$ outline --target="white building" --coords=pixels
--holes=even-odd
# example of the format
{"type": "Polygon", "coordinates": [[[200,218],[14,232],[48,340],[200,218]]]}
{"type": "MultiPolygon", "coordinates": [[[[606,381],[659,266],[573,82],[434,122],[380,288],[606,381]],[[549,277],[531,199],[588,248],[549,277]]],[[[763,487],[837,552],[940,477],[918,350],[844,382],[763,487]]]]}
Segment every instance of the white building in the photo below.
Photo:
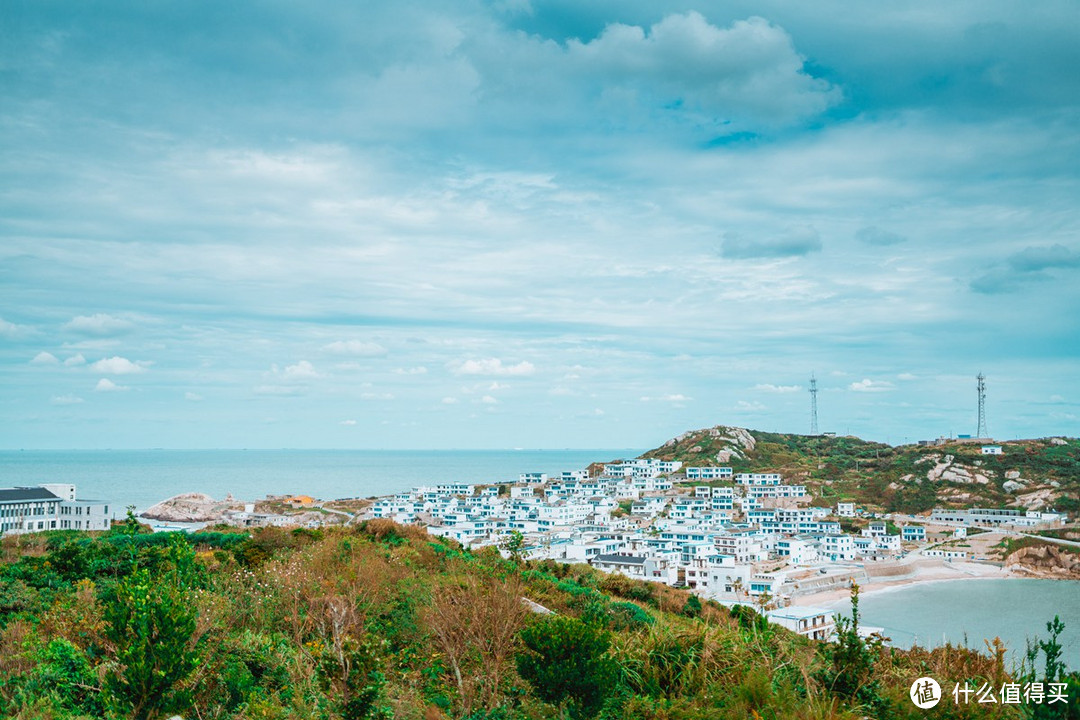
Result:
{"type": "Polygon", "coordinates": [[[732,479],[734,470],[730,467],[685,467],[684,472],[687,480],[719,480],[732,479]]]}
{"type": "Polygon", "coordinates": [[[823,608],[813,607],[796,607],[792,606],[768,611],[765,615],[769,621],[784,627],[810,639],[821,640],[827,640],[835,631],[834,611],[823,608]]]}
{"type": "Polygon", "coordinates": [[[925,542],[926,538],[926,534],[925,527],[918,525],[908,525],[901,528],[902,536],[902,540],[910,542],[925,542]]]}
{"type": "Polygon", "coordinates": [[[108,504],[94,500],[77,499],[75,485],[51,483],[35,487],[21,487],[0,489],[0,534],[13,534],[61,529],[84,530],[107,530],[111,523],[108,504]]]}
{"type": "Polygon", "coordinates": [[[1002,446],[998,445],[985,445],[981,447],[981,453],[984,455],[1003,455],[1003,450],[1002,446]]]}

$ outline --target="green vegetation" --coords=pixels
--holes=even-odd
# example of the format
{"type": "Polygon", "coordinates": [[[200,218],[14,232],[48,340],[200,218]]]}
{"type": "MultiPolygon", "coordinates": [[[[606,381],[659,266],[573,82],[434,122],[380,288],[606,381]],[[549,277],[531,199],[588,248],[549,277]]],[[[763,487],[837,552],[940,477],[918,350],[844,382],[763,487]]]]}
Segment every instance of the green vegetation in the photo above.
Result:
{"type": "MultiPolygon", "coordinates": [[[[67,532],[5,538],[0,569],[0,716],[19,719],[112,718],[292,719],[517,720],[594,717],[609,720],[921,718],[906,696],[912,678],[929,673],[944,685],[1005,677],[1003,658],[958,648],[900,651],[858,638],[854,617],[841,623],[837,645],[809,641],[770,623],[748,606],[730,611],[683,591],[596,572],[590,566],[505,559],[493,548],[475,552],[385,520],[319,532],[269,528],[250,533],[142,534],[134,524],[94,537],[67,532]],[[523,597],[553,612],[535,613],[523,597]]],[[[954,717],[1021,717],[1017,708],[970,706],[954,717]]],[[[1076,680],[1055,659],[1044,674],[1076,680]]],[[[1041,647],[1051,657],[1056,634],[1041,647]]]]}
{"type": "Polygon", "coordinates": [[[780,472],[791,481],[807,484],[818,503],[829,504],[851,499],[866,507],[908,514],[926,512],[937,506],[1006,506],[1014,503],[1018,492],[1007,492],[1004,485],[1012,477],[1024,479],[1020,492],[1046,490],[1055,509],[1073,514],[1080,513],[1080,439],[1043,439],[1002,443],[1004,455],[983,456],[979,444],[952,442],[942,446],[921,447],[916,445],[890,446],[853,437],[814,436],[748,431],[754,440],[752,449],[733,441],[734,429],[721,427],[691,432],[642,456],[670,460],[678,460],[690,465],[729,465],[737,472],[780,472]],[[929,471],[939,465],[955,467],[968,475],[928,478],[929,471]],[[732,451],[731,456],[721,462],[718,458],[732,451]]]}

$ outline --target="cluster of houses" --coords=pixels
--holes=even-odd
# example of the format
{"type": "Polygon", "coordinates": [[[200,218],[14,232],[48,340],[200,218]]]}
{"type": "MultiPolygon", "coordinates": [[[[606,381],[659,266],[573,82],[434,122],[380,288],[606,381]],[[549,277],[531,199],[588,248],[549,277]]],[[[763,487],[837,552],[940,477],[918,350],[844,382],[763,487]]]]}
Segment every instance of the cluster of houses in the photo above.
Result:
{"type": "MultiPolygon", "coordinates": [[[[683,467],[681,462],[641,459],[605,465],[596,477],[586,470],[521,474],[516,483],[501,485],[444,484],[419,488],[375,501],[366,516],[424,525],[430,534],[452,538],[469,546],[506,546],[508,539],[520,533],[520,551],[528,558],[588,563],[600,570],[690,589],[704,596],[723,601],[777,605],[794,595],[845,586],[864,575],[860,563],[894,558],[904,553],[903,542],[925,543],[926,528],[912,524],[891,533],[886,521],[873,521],[856,532],[844,532],[843,519],[865,516],[850,502],[831,507],[814,507],[805,485],[787,483],[778,473],[735,473],[731,467],[683,467]]],[[[786,607],[773,612],[799,616],[787,619],[811,636],[827,631],[821,619],[786,607]]]]}

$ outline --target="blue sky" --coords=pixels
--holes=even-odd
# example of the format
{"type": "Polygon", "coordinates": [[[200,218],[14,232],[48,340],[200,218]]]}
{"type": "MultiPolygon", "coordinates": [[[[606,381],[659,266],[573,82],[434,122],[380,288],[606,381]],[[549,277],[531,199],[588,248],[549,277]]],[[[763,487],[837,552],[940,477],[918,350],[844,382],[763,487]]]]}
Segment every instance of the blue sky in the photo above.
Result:
{"type": "Polygon", "coordinates": [[[128,447],[650,447],[686,429],[721,423],[798,433],[809,430],[808,377],[818,377],[820,428],[893,442],[975,431],[975,374],[987,374],[989,429],[998,439],[1080,433],[1080,14],[1076,2],[634,2],[388,2],[382,3],[12,2],[0,8],[0,445],[11,448],[128,447]]]}

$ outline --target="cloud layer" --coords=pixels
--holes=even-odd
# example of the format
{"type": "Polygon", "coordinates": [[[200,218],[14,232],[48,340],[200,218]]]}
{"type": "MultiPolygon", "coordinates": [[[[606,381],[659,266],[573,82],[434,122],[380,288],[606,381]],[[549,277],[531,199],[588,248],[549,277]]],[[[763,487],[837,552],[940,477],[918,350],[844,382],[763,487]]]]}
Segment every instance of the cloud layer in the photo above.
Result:
{"type": "Polygon", "coordinates": [[[181,5],[25,6],[0,47],[0,149],[6,181],[0,196],[0,374],[0,427],[11,446],[237,446],[497,447],[650,446],[691,427],[736,421],[778,431],[808,428],[808,378],[816,373],[821,427],[893,441],[974,429],[973,375],[988,375],[990,427],[998,436],[1078,434],[1080,367],[1080,132],[1080,19],[1068,0],[1043,2],[1037,11],[1004,0],[945,4],[917,0],[887,9],[824,0],[824,4],[683,2],[662,6],[642,0],[532,3],[328,2],[316,13],[296,4],[191,2],[181,5]],[[1062,397],[1049,418],[1034,399],[1062,397]]]}

